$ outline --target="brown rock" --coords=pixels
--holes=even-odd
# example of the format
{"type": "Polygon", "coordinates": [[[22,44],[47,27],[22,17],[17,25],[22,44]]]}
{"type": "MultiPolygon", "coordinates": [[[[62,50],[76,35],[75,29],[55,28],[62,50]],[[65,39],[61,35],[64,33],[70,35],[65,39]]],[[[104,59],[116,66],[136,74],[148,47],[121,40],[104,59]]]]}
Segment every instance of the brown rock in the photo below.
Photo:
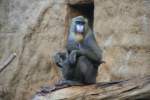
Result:
{"type": "Polygon", "coordinates": [[[36,95],[32,100],[68,100],[137,100],[139,99],[144,100],[148,100],[150,97],[150,76],[146,76],[146,77],[130,79],[128,80],[116,81],[108,82],[104,82],[98,83],[94,85],[82,86],[75,86],[58,90],[55,91],[45,95],[46,96],[36,95]]]}
{"type": "MultiPolygon", "coordinates": [[[[27,100],[38,90],[41,86],[53,84],[59,79],[61,75],[59,70],[53,62],[52,57],[57,51],[64,50],[65,41],[67,34],[68,25],[70,18],[76,15],[84,15],[90,18],[88,19],[95,24],[93,26],[98,44],[102,47],[104,60],[107,64],[104,64],[100,67],[99,72],[97,79],[98,82],[108,82],[114,80],[123,79],[127,79],[133,77],[141,77],[150,74],[150,35],[150,4],[149,0],[82,0],[18,0],[0,0],[0,66],[10,54],[16,52],[17,56],[15,60],[9,64],[9,66],[0,73],[0,87],[6,87],[10,90],[6,97],[9,97],[9,100],[27,100]],[[85,9],[89,8],[92,9],[91,2],[95,3],[94,4],[94,16],[92,11],[85,9]],[[76,4],[75,6],[68,6],[68,2],[73,5],[76,4]],[[90,11],[90,13],[88,12],[85,13],[85,11],[90,11]],[[82,7],[85,7],[83,11],[82,7]]],[[[0,99],[4,99],[4,98],[0,96],[0,99]]]]}

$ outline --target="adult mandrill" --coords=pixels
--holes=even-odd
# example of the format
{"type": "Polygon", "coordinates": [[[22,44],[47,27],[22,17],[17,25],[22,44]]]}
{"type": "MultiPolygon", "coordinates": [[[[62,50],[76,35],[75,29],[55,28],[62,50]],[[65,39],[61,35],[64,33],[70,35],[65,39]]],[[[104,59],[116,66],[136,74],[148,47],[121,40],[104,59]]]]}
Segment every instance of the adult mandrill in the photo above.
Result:
{"type": "Polygon", "coordinates": [[[78,17],[73,18],[71,23],[66,46],[67,52],[63,53],[56,53],[56,55],[54,57],[55,62],[62,70],[62,72],[64,79],[59,81],[60,82],[56,85],[65,85],[63,84],[71,85],[90,84],[92,84],[96,82],[96,78],[98,67],[102,62],[103,64],[102,57],[102,52],[97,43],[96,42],[93,32],[90,28],[88,24],[88,20],[82,16],[78,16],[78,17]]]}

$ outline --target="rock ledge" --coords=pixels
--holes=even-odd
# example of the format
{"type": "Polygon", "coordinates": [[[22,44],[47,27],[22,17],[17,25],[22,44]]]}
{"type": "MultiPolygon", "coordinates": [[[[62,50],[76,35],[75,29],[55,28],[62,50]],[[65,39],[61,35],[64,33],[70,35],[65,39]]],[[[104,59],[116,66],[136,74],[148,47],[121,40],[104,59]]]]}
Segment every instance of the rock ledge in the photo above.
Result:
{"type": "Polygon", "coordinates": [[[115,99],[124,100],[128,99],[129,100],[145,99],[143,100],[150,98],[150,75],[140,78],[134,78],[126,80],[119,81],[107,82],[103,82],[92,85],[80,86],[73,86],[57,90],[52,92],[45,95],[35,95],[33,99],[34,100],[110,100],[115,99]]]}

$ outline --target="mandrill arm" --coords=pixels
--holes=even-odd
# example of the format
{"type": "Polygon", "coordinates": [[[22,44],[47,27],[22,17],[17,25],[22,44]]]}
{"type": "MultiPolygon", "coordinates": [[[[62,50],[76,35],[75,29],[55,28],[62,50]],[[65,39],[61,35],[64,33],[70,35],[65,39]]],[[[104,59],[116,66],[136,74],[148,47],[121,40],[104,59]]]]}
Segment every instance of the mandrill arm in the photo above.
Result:
{"type": "Polygon", "coordinates": [[[69,60],[72,62],[70,63],[75,63],[77,58],[77,57],[81,56],[85,56],[92,61],[99,64],[103,63],[102,58],[102,51],[99,47],[93,35],[94,34],[89,34],[85,39],[83,44],[80,45],[84,45],[86,48],[82,48],[82,47],[77,50],[72,50],[72,52],[70,53],[69,60]]]}
{"type": "Polygon", "coordinates": [[[81,56],[85,56],[94,62],[99,63],[101,63],[101,56],[99,56],[94,53],[90,50],[86,49],[81,49],[83,50],[73,50],[70,55],[69,57],[69,61],[72,63],[75,63],[77,58],[77,57],[81,56]]]}

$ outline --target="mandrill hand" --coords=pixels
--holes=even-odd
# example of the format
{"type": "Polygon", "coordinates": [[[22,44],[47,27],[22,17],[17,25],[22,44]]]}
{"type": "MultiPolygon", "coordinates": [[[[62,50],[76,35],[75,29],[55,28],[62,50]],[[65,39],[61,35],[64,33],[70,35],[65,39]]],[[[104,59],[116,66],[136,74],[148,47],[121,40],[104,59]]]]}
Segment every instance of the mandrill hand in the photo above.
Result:
{"type": "Polygon", "coordinates": [[[73,64],[76,62],[77,54],[77,50],[73,50],[70,54],[69,57],[69,61],[72,65],[73,64]]]}

